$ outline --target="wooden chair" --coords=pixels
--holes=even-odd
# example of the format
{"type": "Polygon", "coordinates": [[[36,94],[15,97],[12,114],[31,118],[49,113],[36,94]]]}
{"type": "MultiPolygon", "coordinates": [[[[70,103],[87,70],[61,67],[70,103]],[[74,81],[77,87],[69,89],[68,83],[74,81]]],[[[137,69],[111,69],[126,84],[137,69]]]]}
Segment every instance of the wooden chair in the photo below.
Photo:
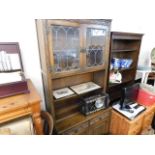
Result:
{"type": "MultiPolygon", "coordinates": [[[[6,134],[15,135],[32,135],[36,134],[35,131],[33,124],[33,122],[32,117],[28,115],[28,116],[23,117],[9,121],[5,123],[2,123],[0,126],[0,135],[3,134],[8,135],[6,134]]],[[[43,127],[43,134],[46,135],[51,135],[53,132],[54,121],[53,120],[52,115],[49,114],[49,113],[45,111],[41,111],[41,115],[43,127]]]]}
{"type": "Polygon", "coordinates": [[[44,135],[52,135],[53,131],[54,122],[53,119],[52,115],[50,114],[46,111],[41,111],[41,117],[43,121],[43,129],[44,135]]]}

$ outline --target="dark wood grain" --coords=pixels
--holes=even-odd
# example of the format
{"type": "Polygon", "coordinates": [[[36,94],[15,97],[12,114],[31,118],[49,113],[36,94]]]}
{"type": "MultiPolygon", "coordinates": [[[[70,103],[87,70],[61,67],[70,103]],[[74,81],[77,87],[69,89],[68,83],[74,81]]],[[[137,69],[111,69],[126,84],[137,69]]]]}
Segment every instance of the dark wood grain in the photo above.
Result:
{"type": "Polygon", "coordinates": [[[113,70],[110,70],[110,63],[112,59],[112,58],[127,59],[132,59],[133,61],[129,69],[119,69],[119,70],[122,75],[122,83],[114,84],[109,83],[109,79],[108,78],[107,85],[107,92],[110,94],[111,102],[121,97],[121,89],[129,84],[134,83],[136,72],[138,60],[142,38],[143,34],[134,33],[120,32],[111,32],[110,50],[109,65],[109,75],[112,71],[113,73],[113,70]]]}
{"type": "MultiPolygon", "coordinates": [[[[92,81],[101,86],[105,92],[107,84],[108,72],[109,49],[110,35],[110,30],[111,20],[107,20],[79,19],[69,19],[65,20],[65,19],[60,20],[56,19],[45,19],[41,20],[36,20],[36,24],[38,37],[38,41],[40,53],[43,81],[44,85],[44,89],[46,100],[46,105],[48,110],[53,116],[56,123],[55,127],[57,130],[58,134],[90,134],[90,128],[89,122],[91,118],[97,117],[100,113],[93,114],[87,117],[80,113],[80,109],[79,98],[81,98],[77,95],[73,95],[58,99],[57,100],[53,98],[53,91],[59,89],[92,81]],[[79,30],[79,68],[75,69],[56,72],[54,70],[55,62],[54,53],[53,49],[54,45],[52,29],[53,26],[73,27],[79,30]],[[95,65],[92,67],[88,67],[86,63],[86,59],[87,55],[86,52],[86,34],[88,28],[105,29],[105,40],[103,38],[104,48],[102,48],[103,62],[99,65],[95,65]],[[77,128],[73,128],[77,126],[77,128]]],[[[97,134],[106,133],[102,130],[106,130],[108,127],[107,120],[102,125],[92,131],[91,134],[97,134]]],[[[60,40],[63,40],[63,37],[60,36],[60,40]]],[[[65,40],[61,45],[64,45],[65,40]]],[[[62,67],[64,64],[62,61],[62,67]]]]}

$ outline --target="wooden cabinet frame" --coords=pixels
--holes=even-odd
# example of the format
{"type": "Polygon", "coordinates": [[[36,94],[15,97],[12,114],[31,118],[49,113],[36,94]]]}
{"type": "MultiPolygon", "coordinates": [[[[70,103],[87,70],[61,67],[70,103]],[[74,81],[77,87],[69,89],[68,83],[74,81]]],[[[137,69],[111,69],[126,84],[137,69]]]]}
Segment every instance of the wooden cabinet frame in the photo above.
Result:
{"type": "MultiPolygon", "coordinates": [[[[74,85],[79,84],[86,82],[92,81],[101,86],[105,92],[107,84],[108,67],[109,53],[110,30],[111,20],[85,20],[79,19],[75,20],[71,19],[65,20],[40,19],[39,19],[36,20],[36,25],[38,38],[38,42],[40,54],[42,73],[46,103],[47,110],[52,114],[56,123],[56,127],[58,130],[61,121],[68,119],[68,114],[69,118],[73,118],[76,114],[81,115],[76,104],[76,100],[78,97],[74,95],[65,99],[55,100],[52,94],[53,90],[74,85]],[[53,48],[52,38],[51,25],[59,25],[66,26],[79,27],[79,50],[80,48],[79,54],[80,68],[76,70],[67,71],[59,72],[54,73],[52,67],[54,63],[53,48]],[[85,50],[86,44],[85,39],[86,41],[86,28],[90,28],[105,29],[105,40],[102,41],[105,45],[104,53],[103,57],[104,61],[102,65],[90,67],[86,67],[86,54],[85,50]],[[74,112],[69,114],[69,110],[74,112]],[[61,120],[59,118],[61,112],[61,120]]],[[[71,125],[68,126],[69,129],[71,125]]],[[[81,122],[79,119],[79,123],[81,122]]]]}

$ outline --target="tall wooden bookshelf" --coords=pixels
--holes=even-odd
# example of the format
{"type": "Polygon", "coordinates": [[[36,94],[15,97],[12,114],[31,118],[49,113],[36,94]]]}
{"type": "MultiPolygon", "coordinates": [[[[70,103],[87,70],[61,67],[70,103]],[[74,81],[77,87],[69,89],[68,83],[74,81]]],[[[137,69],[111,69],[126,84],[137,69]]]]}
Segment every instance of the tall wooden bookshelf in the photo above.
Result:
{"type": "Polygon", "coordinates": [[[82,20],[78,19],[70,20],[60,20],[44,19],[42,20],[36,20],[36,24],[38,37],[38,41],[40,52],[40,56],[42,67],[42,73],[44,86],[44,90],[46,98],[46,106],[48,111],[53,115],[55,122],[55,129],[58,134],[107,134],[109,130],[110,114],[111,108],[104,109],[94,113],[87,116],[80,113],[79,95],[73,94],[72,95],[57,99],[53,97],[53,92],[56,90],[77,85],[88,82],[93,82],[100,86],[104,92],[106,91],[108,74],[109,53],[110,37],[110,30],[111,20],[82,20]]]}
{"type": "Polygon", "coordinates": [[[132,59],[133,62],[132,63],[130,67],[125,69],[118,69],[122,76],[122,82],[120,83],[111,83],[108,77],[107,88],[107,92],[109,93],[111,101],[114,101],[120,98],[121,96],[121,89],[129,84],[134,83],[136,72],[139,54],[140,52],[140,48],[143,34],[132,33],[120,32],[111,32],[110,50],[109,65],[109,77],[111,73],[115,72],[115,70],[110,68],[112,67],[110,66],[113,58],[122,59],[132,59]]]}

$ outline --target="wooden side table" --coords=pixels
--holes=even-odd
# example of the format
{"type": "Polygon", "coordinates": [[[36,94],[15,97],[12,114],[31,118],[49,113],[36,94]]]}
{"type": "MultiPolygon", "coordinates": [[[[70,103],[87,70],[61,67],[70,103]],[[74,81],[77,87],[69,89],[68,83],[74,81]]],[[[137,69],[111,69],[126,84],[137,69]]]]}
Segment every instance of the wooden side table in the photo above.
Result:
{"type": "Polygon", "coordinates": [[[29,79],[28,81],[28,85],[30,92],[31,93],[17,95],[0,99],[0,124],[5,122],[10,121],[14,119],[22,117],[27,115],[31,115],[33,120],[34,126],[34,128],[36,132],[36,134],[43,134],[42,124],[40,114],[41,109],[40,108],[40,103],[41,99],[39,95],[33,85],[31,81],[29,79]]]}
{"type": "Polygon", "coordinates": [[[152,122],[155,110],[155,106],[154,105],[152,106],[146,107],[148,108],[133,120],[131,120],[127,119],[127,118],[116,111],[114,110],[112,110],[111,120],[110,127],[110,134],[119,135],[134,135],[139,134],[144,130],[150,126],[152,122]]]}

